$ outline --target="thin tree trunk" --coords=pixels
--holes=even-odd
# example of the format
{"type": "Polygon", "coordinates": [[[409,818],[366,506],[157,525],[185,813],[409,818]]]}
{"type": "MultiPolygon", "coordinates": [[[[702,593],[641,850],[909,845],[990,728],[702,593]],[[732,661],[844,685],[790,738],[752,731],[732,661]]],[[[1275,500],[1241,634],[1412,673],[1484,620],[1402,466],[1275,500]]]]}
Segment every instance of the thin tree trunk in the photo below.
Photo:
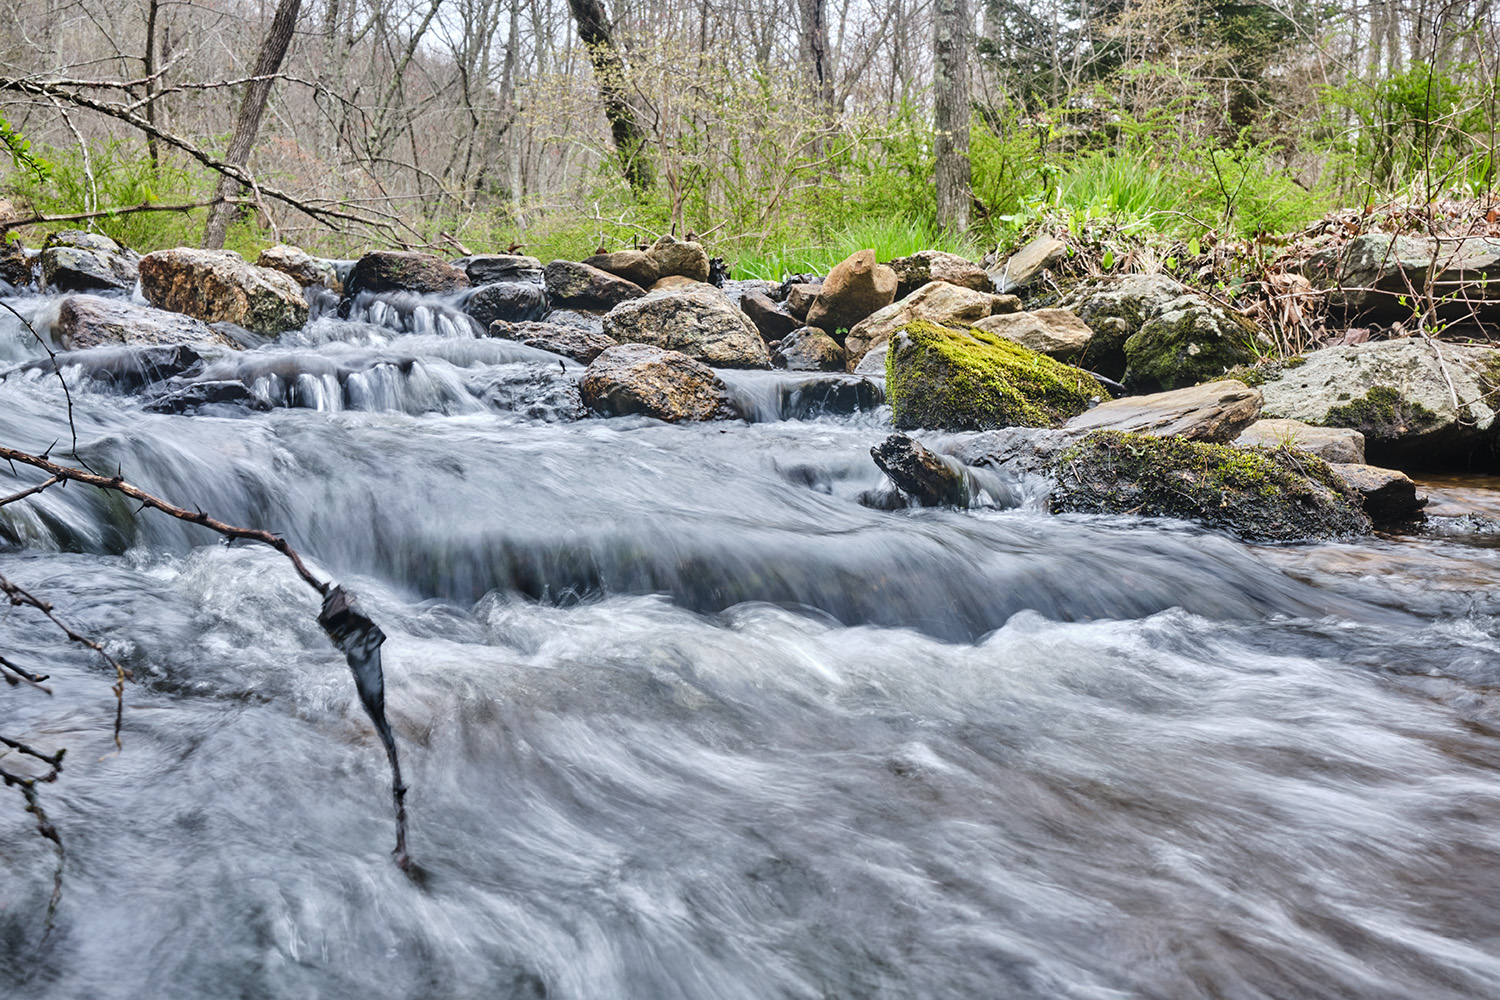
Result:
{"type": "Polygon", "coordinates": [[[969,152],[968,14],[966,0],[937,0],[935,5],[934,76],[937,221],[942,228],[955,233],[968,229],[970,201],[972,197],[969,152]]]}
{"type": "Polygon", "coordinates": [[[580,40],[587,49],[624,178],[638,194],[652,187],[653,178],[650,163],[645,157],[643,133],[628,102],[624,62],[613,42],[610,25],[601,0],[567,0],[575,20],[580,40]]]}
{"type": "MultiPolygon", "coordinates": [[[[244,168],[257,139],[274,76],[278,71],[291,42],[302,0],[279,0],[269,31],[264,40],[236,119],[225,162],[244,168]]],[[[203,246],[208,249],[222,249],[234,208],[231,204],[221,202],[211,208],[206,225],[203,246]]],[[[227,176],[221,176],[215,196],[229,198],[237,194],[238,184],[227,176]]]]}
{"type": "MultiPolygon", "coordinates": [[[[154,126],[159,124],[154,95],[159,82],[153,78],[157,71],[156,44],[159,0],[149,0],[145,32],[146,34],[143,60],[146,119],[154,126]]],[[[158,144],[154,138],[148,136],[147,141],[148,155],[154,175],[159,170],[160,164],[158,144]]]]}

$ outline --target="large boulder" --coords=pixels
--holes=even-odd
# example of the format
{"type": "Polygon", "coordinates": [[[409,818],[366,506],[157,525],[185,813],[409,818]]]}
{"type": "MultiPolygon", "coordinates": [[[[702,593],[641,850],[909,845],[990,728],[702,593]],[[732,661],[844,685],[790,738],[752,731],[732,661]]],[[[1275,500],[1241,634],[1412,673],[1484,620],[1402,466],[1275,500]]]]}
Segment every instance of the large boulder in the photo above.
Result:
{"type": "Polygon", "coordinates": [[[642,414],[671,422],[725,419],[735,416],[725,385],[709,367],[681,353],[643,344],[622,344],[604,351],[589,365],[581,384],[584,400],[593,409],[607,415],[642,414]]]}
{"type": "Polygon", "coordinates": [[[376,251],[364,255],[355,263],[345,282],[345,295],[350,299],[364,291],[373,293],[399,291],[433,294],[454,292],[471,286],[466,272],[434,255],[407,251],[376,251]]]}
{"type": "Polygon", "coordinates": [[[604,333],[623,343],[644,343],[679,352],[714,366],[744,368],[769,368],[770,359],[766,344],[752,323],[713,286],[698,284],[684,289],[654,293],[616,305],[604,318],[604,333]]]}
{"type": "Polygon", "coordinates": [[[21,287],[29,284],[32,279],[32,263],[23,246],[0,235],[0,281],[15,287],[21,287]]]}
{"type": "Polygon", "coordinates": [[[1093,337],[1093,331],[1074,313],[1068,309],[1047,308],[1031,311],[993,315],[973,323],[975,327],[1012,340],[1030,349],[1057,359],[1072,361],[1083,355],[1093,337]]]}
{"type": "Polygon", "coordinates": [[[806,317],[806,324],[827,331],[837,339],[867,317],[893,302],[898,285],[896,274],[891,268],[878,263],[874,249],[865,249],[857,252],[835,266],[823,282],[821,288],[806,317]]]}
{"type": "Polygon", "coordinates": [[[1439,316],[1488,319],[1500,314],[1500,238],[1472,237],[1435,240],[1423,237],[1367,234],[1355,237],[1342,246],[1313,253],[1301,268],[1316,289],[1326,291],[1329,307],[1374,320],[1400,320],[1425,307],[1425,296],[1430,292],[1439,316]]]}
{"type": "Polygon", "coordinates": [[[54,337],[65,350],[74,351],[106,345],[173,345],[208,342],[237,349],[239,345],[201,321],[190,316],[134,304],[123,299],[86,294],[74,294],[62,299],[53,331],[54,337]]]}
{"type": "Polygon", "coordinates": [[[896,275],[898,282],[896,299],[903,298],[930,282],[944,282],[983,292],[994,292],[993,282],[982,267],[958,255],[938,250],[924,250],[906,257],[890,260],[888,265],[896,275]]]}
{"type": "Polygon", "coordinates": [[[1253,322],[1237,312],[1194,293],[1189,293],[1162,304],[1160,312],[1145,321],[1137,332],[1125,341],[1123,348],[1126,359],[1125,384],[1136,391],[1154,391],[1177,388],[1220,377],[1231,368],[1253,364],[1258,358],[1264,337],[1253,322]]]}
{"type": "Polygon", "coordinates": [[[788,312],[784,310],[763,291],[751,291],[741,295],[739,302],[740,309],[757,329],[768,344],[783,339],[803,324],[788,312]]]}
{"type": "Polygon", "coordinates": [[[889,343],[886,392],[895,425],[900,428],[923,427],[976,430],[1016,425],[1049,427],[1085,411],[1096,398],[1108,398],[1108,392],[1088,373],[1031,351],[1007,339],[980,331],[962,332],[919,321],[904,326],[889,343]]]}
{"type": "Polygon", "coordinates": [[[1258,419],[1232,441],[1238,447],[1291,447],[1306,451],[1333,465],[1344,464],[1363,465],[1365,458],[1364,435],[1358,431],[1349,428],[1319,427],[1296,420],[1281,418],[1258,419]]]}
{"type": "Polygon", "coordinates": [[[60,291],[113,290],[132,290],[137,280],[139,256],[108,237],[76,230],[64,230],[49,234],[44,243],[40,260],[44,285],[60,291]]]}
{"type": "Polygon", "coordinates": [[[1044,268],[1063,257],[1067,250],[1066,244],[1052,236],[1043,234],[1017,251],[989,272],[996,292],[1012,293],[1027,287],[1044,268]]]}
{"type": "Polygon", "coordinates": [[[1384,465],[1492,467],[1500,432],[1496,424],[1496,390],[1500,385],[1500,352],[1490,348],[1457,345],[1412,338],[1322,349],[1268,368],[1261,383],[1265,416],[1287,418],[1317,425],[1350,428],[1363,434],[1367,457],[1384,465]]]}
{"type": "Polygon", "coordinates": [[[471,285],[477,286],[499,282],[522,282],[539,283],[543,281],[543,269],[540,261],[535,257],[512,254],[474,254],[460,261],[471,285]]]}
{"type": "Polygon", "coordinates": [[[681,276],[700,282],[710,282],[710,261],[702,245],[693,241],[679,241],[670,235],[662,235],[646,253],[655,265],[660,276],[681,276]]]}
{"type": "Polygon", "coordinates": [[[645,251],[630,249],[594,255],[587,258],[582,263],[607,272],[645,288],[649,288],[662,277],[662,273],[656,261],[645,251]]]}
{"type": "Polygon", "coordinates": [[[907,297],[882,308],[854,326],[844,340],[851,371],[870,350],[883,345],[901,327],[913,321],[924,321],[942,326],[969,327],[996,313],[1014,312],[1020,308],[1020,301],[1012,296],[1000,296],[944,282],[933,281],[925,285],[907,297]]]}
{"type": "Polygon", "coordinates": [[[1175,436],[1213,443],[1229,443],[1258,419],[1262,404],[1260,392],[1236,380],[1223,380],[1157,394],[1127,397],[1105,402],[1069,420],[1063,427],[1071,431],[1113,430],[1156,436],[1175,436]]]}
{"type": "Polygon", "coordinates": [[[1097,430],[1061,452],[1053,468],[1057,484],[1049,500],[1052,511],[1182,518],[1227,531],[1247,540],[1298,541],[1368,533],[1372,524],[1363,509],[1362,499],[1319,458],[1286,449],[1248,450],[1174,437],[1159,437],[1097,430]]]}
{"type": "MultiPolygon", "coordinates": [[[[844,371],[846,367],[845,349],[823,331],[812,327],[801,327],[780,340],[774,352],[773,361],[780,367],[793,371],[844,371]]],[[[885,372],[882,366],[879,375],[885,372]]]]}
{"type": "Polygon", "coordinates": [[[640,298],[646,294],[643,287],[588,264],[558,259],[548,264],[544,271],[545,286],[552,303],[558,307],[589,309],[608,309],[628,300],[640,298]]]}
{"type": "Polygon", "coordinates": [[[618,341],[604,334],[574,326],[543,322],[517,322],[494,321],[487,329],[490,336],[518,341],[524,345],[548,351],[588,364],[607,349],[618,345],[618,341]]]}
{"type": "Polygon", "coordinates": [[[279,244],[262,250],[255,262],[257,266],[274,270],[287,274],[303,286],[321,286],[340,294],[343,289],[335,264],[327,259],[315,257],[295,246],[279,244]]]}
{"type": "Polygon", "coordinates": [[[1117,381],[1123,378],[1126,366],[1125,343],[1150,320],[1160,315],[1168,304],[1188,293],[1184,285],[1167,275],[1137,275],[1133,274],[1084,282],[1074,287],[1064,295],[1058,305],[1075,313],[1093,332],[1089,346],[1077,364],[1117,381]]]}
{"type": "Polygon", "coordinates": [[[143,294],[153,305],[192,316],[209,323],[227,321],[255,333],[270,337],[302,326],[308,319],[308,305],[298,282],[284,273],[250,264],[235,252],[179,248],[151,253],[141,259],[139,267],[143,294]]]}
{"type": "Polygon", "coordinates": [[[487,327],[495,321],[520,322],[541,320],[548,312],[548,302],[545,290],[540,283],[514,282],[499,282],[481,286],[473,292],[464,305],[465,312],[483,327],[487,327]]]}

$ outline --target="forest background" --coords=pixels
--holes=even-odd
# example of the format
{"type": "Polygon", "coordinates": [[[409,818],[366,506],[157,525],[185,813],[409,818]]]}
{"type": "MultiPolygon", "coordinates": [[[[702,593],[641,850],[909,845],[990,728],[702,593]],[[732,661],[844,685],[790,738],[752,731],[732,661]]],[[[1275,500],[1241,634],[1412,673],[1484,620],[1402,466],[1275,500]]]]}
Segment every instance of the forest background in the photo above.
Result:
{"type": "Polygon", "coordinates": [[[1146,252],[1159,267],[1186,267],[1209,244],[1272,242],[1338,210],[1493,199],[1500,117],[1500,17],[1493,0],[1338,2],[1291,0],[622,0],[48,0],[0,0],[0,212],[11,219],[68,215],[139,250],[200,243],[247,87],[265,89],[265,111],[248,154],[224,245],[249,255],[276,241],[335,256],[398,243],[456,254],[518,246],[541,259],[578,258],[670,232],[695,233],[742,278],[824,271],[856,248],[875,247],[883,259],[934,246],[978,257],[1049,228],[1100,247],[1105,268],[1127,253],[1146,252]],[[274,72],[256,73],[279,14],[292,33],[274,72]]]}

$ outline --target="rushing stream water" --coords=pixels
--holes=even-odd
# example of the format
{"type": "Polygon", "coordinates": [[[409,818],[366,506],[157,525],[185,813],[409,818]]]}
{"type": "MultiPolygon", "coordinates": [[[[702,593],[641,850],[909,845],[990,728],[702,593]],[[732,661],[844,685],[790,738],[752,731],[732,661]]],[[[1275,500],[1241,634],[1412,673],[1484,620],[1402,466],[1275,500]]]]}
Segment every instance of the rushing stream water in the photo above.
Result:
{"type": "MultiPolygon", "coordinates": [[[[1015,506],[883,512],[855,500],[882,480],[868,452],[890,429],[880,408],[844,413],[791,373],[725,373],[748,421],[674,427],[642,418],[575,420],[577,364],[508,342],[478,339],[446,303],[395,296],[317,319],[282,342],[207,363],[279,405],[265,413],[178,416],[142,411],[141,398],[69,370],[80,455],[94,467],[227,521],[275,530],[356,593],[385,631],[386,705],[403,752],[417,881],[395,868],[385,760],[340,656],[316,624],[318,601],[283,559],[73,484],[0,509],[0,573],[46,598],[130,665],[121,753],[112,753],[112,671],[30,611],[5,612],[0,652],[52,677],[53,697],[23,688],[0,690],[0,732],[69,751],[63,776],[41,794],[68,850],[56,928],[42,936],[55,859],[14,790],[0,789],[0,995],[9,998],[1001,998],[1492,998],[1500,994],[1500,649],[1495,549],[1474,518],[1426,535],[1285,548],[1253,547],[1181,524],[1041,514],[1018,482],[990,484],[1015,506]]],[[[0,383],[0,442],[33,451],[69,449],[64,397],[54,376],[16,369],[0,383]]],[[[44,357],[22,327],[0,314],[0,371],[44,357]]],[[[1434,482],[1450,507],[1483,506],[1491,483],[1434,482]]],[[[43,326],[54,301],[10,299],[43,326]]],[[[0,468],[0,495],[40,478],[0,468]]]]}

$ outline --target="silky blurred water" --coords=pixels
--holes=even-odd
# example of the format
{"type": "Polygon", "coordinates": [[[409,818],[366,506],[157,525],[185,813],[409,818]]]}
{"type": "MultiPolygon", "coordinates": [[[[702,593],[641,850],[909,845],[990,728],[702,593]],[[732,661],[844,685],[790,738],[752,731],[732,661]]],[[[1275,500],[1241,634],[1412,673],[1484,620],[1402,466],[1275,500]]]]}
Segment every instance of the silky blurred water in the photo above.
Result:
{"type": "MultiPolygon", "coordinates": [[[[55,929],[42,935],[55,860],[13,789],[0,798],[0,989],[6,997],[1099,998],[1474,998],[1500,996],[1500,679],[1494,551],[1475,530],[1284,548],[1253,547],[1178,523],[1044,515],[1016,482],[974,511],[874,511],[855,499],[882,481],[867,451],[891,430],[880,408],[799,404],[794,376],[729,375],[745,421],[674,427],[641,418],[576,420],[565,399],[580,366],[510,343],[472,339],[446,304],[391,298],[342,321],[325,313],[282,343],[209,362],[213,378],[239,378],[276,405],[269,413],[168,416],[69,367],[82,459],[224,520],[281,531],[318,569],[351,587],[386,632],[387,707],[402,747],[418,881],[394,867],[386,765],[339,654],[316,625],[317,599],[275,552],[235,544],[74,484],[0,509],[0,573],[44,597],[131,666],[121,753],[113,753],[111,671],[30,611],[0,617],[0,653],[52,678],[53,696],[7,687],[0,732],[69,754],[64,775],[41,795],[69,850],[55,929]]],[[[0,442],[37,452],[69,434],[56,377],[13,369],[0,383],[0,442]]],[[[0,358],[19,365],[42,354],[7,314],[0,318],[0,358]]],[[[11,300],[44,327],[55,302],[11,300]]],[[[0,495],[39,478],[0,467],[0,495]]]]}

